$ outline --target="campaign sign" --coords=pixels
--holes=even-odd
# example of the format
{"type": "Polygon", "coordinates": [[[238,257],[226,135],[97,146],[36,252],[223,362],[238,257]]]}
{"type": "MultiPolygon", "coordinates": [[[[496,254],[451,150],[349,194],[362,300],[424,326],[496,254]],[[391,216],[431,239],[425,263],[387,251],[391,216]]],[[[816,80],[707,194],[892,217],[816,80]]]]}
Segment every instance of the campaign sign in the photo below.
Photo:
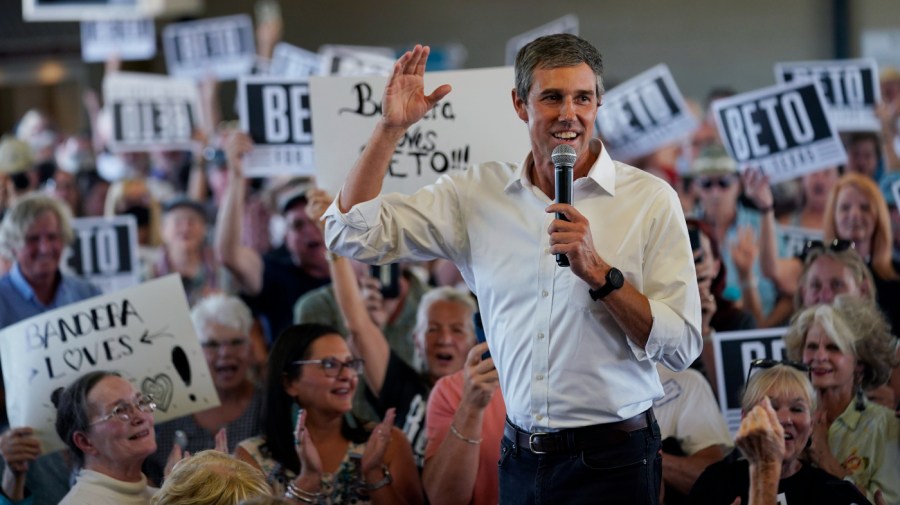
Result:
{"type": "Polygon", "coordinates": [[[307,50],[284,42],[280,42],[275,46],[268,74],[273,76],[286,77],[307,77],[313,75],[320,75],[322,66],[322,59],[319,54],[307,50]]]}
{"type": "Polygon", "coordinates": [[[603,97],[603,105],[598,111],[596,122],[597,131],[614,158],[628,160],[650,153],[668,143],[687,137],[697,128],[698,122],[687,106],[667,66],[660,64],[636,76],[608,91],[603,97]]]}
{"type": "Polygon", "coordinates": [[[868,58],[873,58],[877,63],[883,67],[900,67],[900,51],[896,51],[900,44],[900,29],[896,28],[889,28],[887,29],[866,29],[862,30],[860,43],[862,56],[868,58]]]}
{"type": "Polygon", "coordinates": [[[119,72],[107,75],[104,79],[103,86],[106,105],[112,120],[110,147],[114,152],[156,150],[191,150],[193,129],[200,127],[199,96],[196,83],[189,79],[180,79],[157,75],[119,72]]]}
{"type": "Polygon", "coordinates": [[[780,225],[778,227],[777,236],[780,246],[778,250],[782,252],[782,257],[795,257],[802,254],[807,243],[811,241],[823,239],[823,233],[821,229],[813,229],[796,226],[780,225]]]}
{"type": "Polygon", "coordinates": [[[543,36],[563,33],[579,35],[579,21],[577,15],[573,14],[569,14],[524,33],[511,38],[507,41],[505,55],[505,64],[509,66],[514,65],[516,56],[519,50],[531,41],[543,36]]]}
{"type": "Polygon", "coordinates": [[[86,21],[81,22],[81,35],[82,59],[86,62],[103,62],[114,56],[123,61],[152,59],[156,53],[155,26],[152,19],[135,19],[130,20],[86,21]]]}
{"type": "Polygon", "coordinates": [[[203,7],[203,0],[22,0],[23,12],[23,18],[27,21],[54,21],[109,20],[132,18],[151,18],[161,16],[173,16],[199,13],[203,7]]]}
{"type": "Polygon", "coordinates": [[[726,147],[741,169],[758,166],[766,173],[772,183],[784,181],[831,166],[846,163],[846,153],[838,135],[826,116],[822,94],[817,81],[799,81],[757,90],[714,101],[712,107],[721,137],[726,147]]]}
{"type": "Polygon", "coordinates": [[[63,262],[67,270],[89,281],[107,294],[139,284],[140,280],[140,266],[138,258],[137,224],[134,216],[128,215],[110,217],[90,217],[74,219],[72,224],[75,240],[67,250],[66,256],[63,262]]]}
{"type": "Polygon", "coordinates": [[[244,158],[245,176],[250,177],[272,176],[284,174],[295,175],[314,175],[313,140],[309,85],[306,79],[290,79],[267,76],[244,76],[239,79],[238,92],[238,107],[242,130],[248,132],[255,144],[254,149],[244,158]]]}
{"type": "Polygon", "coordinates": [[[732,435],[737,431],[741,420],[741,395],[752,361],[756,359],[768,359],[781,360],[786,358],[785,344],[782,338],[787,331],[786,327],[715,333],[713,341],[716,364],[719,404],[732,435]]]}
{"type": "Polygon", "coordinates": [[[249,15],[234,15],[186,22],[174,23],[165,26],[163,33],[163,43],[168,71],[173,76],[201,79],[211,74],[220,80],[231,80],[251,72],[256,60],[256,53],[252,21],[249,15]]]}
{"type": "Polygon", "coordinates": [[[775,68],[776,78],[780,84],[804,80],[815,80],[819,82],[824,96],[827,113],[832,124],[837,131],[880,131],[880,122],[874,109],[880,100],[880,89],[877,64],[874,59],[845,60],[790,62],[776,63],[775,68]]]}
{"type": "Polygon", "coordinates": [[[319,50],[321,61],[320,75],[347,76],[389,75],[392,71],[395,60],[395,54],[390,48],[382,47],[334,45],[323,45],[319,50]]]}
{"type": "Polygon", "coordinates": [[[155,419],[158,423],[218,406],[219,401],[191,320],[182,282],[177,273],[117,292],[96,297],[37,315],[0,331],[0,350],[10,426],[33,426],[46,454],[65,447],[55,432],[56,410],[51,401],[53,390],[66,386],[82,375],[97,370],[118,372],[142,392],[153,396],[157,404],[155,419]]]}
{"type": "MultiPolygon", "coordinates": [[[[440,72],[427,72],[424,77],[426,93],[447,82],[454,89],[419,122],[411,126],[397,145],[384,181],[384,192],[412,193],[423,186],[436,181],[439,176],[463,170],[473,163],[492,161],[506,161],[521,162],[530,150],[527,127],[517,116],[510,100],[510,94],[514,81],[512,67],[440,72]]],[[[317,184],[334,194],[341,186],[369,138],[381,116],[381,98],[386,81],[386,77],[370,76],[366,77],[311,77],[310,82],[313,107],[314,140],[317,184]]]]}

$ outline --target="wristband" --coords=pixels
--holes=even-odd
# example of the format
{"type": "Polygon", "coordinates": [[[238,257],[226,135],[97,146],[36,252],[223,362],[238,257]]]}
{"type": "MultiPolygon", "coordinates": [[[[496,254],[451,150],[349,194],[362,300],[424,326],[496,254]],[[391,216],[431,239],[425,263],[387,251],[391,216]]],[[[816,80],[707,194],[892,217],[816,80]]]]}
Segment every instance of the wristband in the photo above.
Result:
{"type": "Polygon", "coordinates": [[[392,483],[392,476],[387,465],[382,464],[383,478],[375,483],[370,483],[366,482],[365,487],[369,492],[374,491],[382,488],[392,483]]]}

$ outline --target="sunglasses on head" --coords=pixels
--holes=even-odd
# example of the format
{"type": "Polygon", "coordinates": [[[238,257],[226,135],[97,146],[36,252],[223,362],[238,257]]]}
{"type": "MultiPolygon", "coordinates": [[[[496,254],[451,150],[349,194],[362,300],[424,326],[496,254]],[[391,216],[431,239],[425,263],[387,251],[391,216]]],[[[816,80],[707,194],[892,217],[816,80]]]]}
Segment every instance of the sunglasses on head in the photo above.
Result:
{"type": "Polygon", "coordinates": [[[757,359],[750,362],[750,366],[745,384],[749,382],[750,378],[758,371],[768,369],[778,365],[789,366],[806,374],[811,381],[811,369],[807,364],[800,362],[789,360],[757,359]]]}
{"type": "Polygon", "coordinates": [[[813,240],[807,241],[804,247],[802,255],[804,257],[808,256],[811,252],[829,250],[833,252],[843,252],[855,248],[853,241],[839,239],[835,239],[827,244],[820,240],[813,240]]]}
{"type": "Polygon", "coordinates": [[[730,177],[726,177],[710,178],[707,177],[698,179],[698,183],[701,188],[706,190],[710,189],[714,186],[717,186],[721,189],[727,189],[735,183],[734,178],[730,177]]]}

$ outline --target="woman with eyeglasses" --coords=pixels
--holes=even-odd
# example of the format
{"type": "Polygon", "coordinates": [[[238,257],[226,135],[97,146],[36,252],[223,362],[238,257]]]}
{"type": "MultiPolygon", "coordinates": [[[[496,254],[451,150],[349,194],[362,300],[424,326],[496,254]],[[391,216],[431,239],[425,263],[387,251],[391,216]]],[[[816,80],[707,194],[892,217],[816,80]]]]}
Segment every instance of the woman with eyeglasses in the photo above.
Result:
{"type": "Polygon", "coordinates": [[[394,411],[389,411],[382,422],[372,427],[363,426],[350,413],[363,362],[352,355],[344,339],[331,327],[315,324],[290,326],[278,338],[270,350],[262,435],[241,442],[234,455],[262,470],[276,495],[282,495],[299,503],[332,504],[413,504],[422,503],[422,491],[410,446],[402,432],[393,427],[394,411]]]}
{"type": "Polygon", "coordinates": [[[82,376],[53,398],[57,408],[56,431],[73,454],[80,468],[74,485],[62,501],[60,505],[147,505],[156,489],[148,485],[148,479],[140,472],[144,460],[156,450],[153,412],[156,406],[152,398],[142,394],[127,380],[111,372],[95,371],[82,376]]]}
{"type": "Polygon", "coordinates": [[[741,400],[742,422],[735,444],[740,449],[721,462],[709,466],[698,479],[691,491],[688,503],[700,505],[729,505],[739,496],[742,503],[774,503],[777,495],[784,495],[784,503],[795,503],[825,505],[847,505],[869,503],[853,485],[811,465],[801,457],[813,431],[813,413],[816,408],[816,397],[806,371],[794,367],[807,368],[801,364],[760,361],[751,366],[750,375],[741,400]],[[759,501],[764,495],[768,500],[759,501]]]}
{"type": "Polygon", "coordinates": [[[894,362],[893,338],[883,317],[871,302],[852,296],[838,296],[832,305],[819,305],[805,309],[796,317],[784,338],[788,354],[793,359],[798,359],[810,367],[813,385],[818,393],[819,408],[816,414],[810,456],[817,466],[840,478],[851,480],[872,499],[876,490],[881,489],[887,503],[900,505],[900,422],[892,411],[867,399],[862,390],[885,384],[894,362]]]}

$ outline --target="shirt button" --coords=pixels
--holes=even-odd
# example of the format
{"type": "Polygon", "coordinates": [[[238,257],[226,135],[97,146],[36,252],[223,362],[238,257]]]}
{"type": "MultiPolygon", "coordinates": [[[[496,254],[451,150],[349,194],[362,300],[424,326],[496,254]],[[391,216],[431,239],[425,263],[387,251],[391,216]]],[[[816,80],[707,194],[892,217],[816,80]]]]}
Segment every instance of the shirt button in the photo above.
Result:
{"type": "Polygon", "coordinates": [[[535,419],[539,421],[543,419],[543,416],[541,414],[537,414],[536,416],[535,414],[535,419]]]}
{"type": "Polygon", "coordinates": [[[543,332],[539,332],[537,335],[537,338],[540,340],[542,340],[544,337],[545,336],[543,332]]]}
{"type": "Polygon", "coordinates": [[[542,374],[538,374],[534,377],[538,380],[542,380],[544,377],[542,374]]]}
{"type": "Polygon", "coordinates": [[[550,254],[550,248],[548,247],[549,248],[545,248],[544,251],[545,254],[548,255],[550,254]]]}
{"type": "Polygon", "coordinates": [[[544,297],[548,297],[549,294],[547,290],[542,290],[541,294],[543,298],[544,297]]]}

